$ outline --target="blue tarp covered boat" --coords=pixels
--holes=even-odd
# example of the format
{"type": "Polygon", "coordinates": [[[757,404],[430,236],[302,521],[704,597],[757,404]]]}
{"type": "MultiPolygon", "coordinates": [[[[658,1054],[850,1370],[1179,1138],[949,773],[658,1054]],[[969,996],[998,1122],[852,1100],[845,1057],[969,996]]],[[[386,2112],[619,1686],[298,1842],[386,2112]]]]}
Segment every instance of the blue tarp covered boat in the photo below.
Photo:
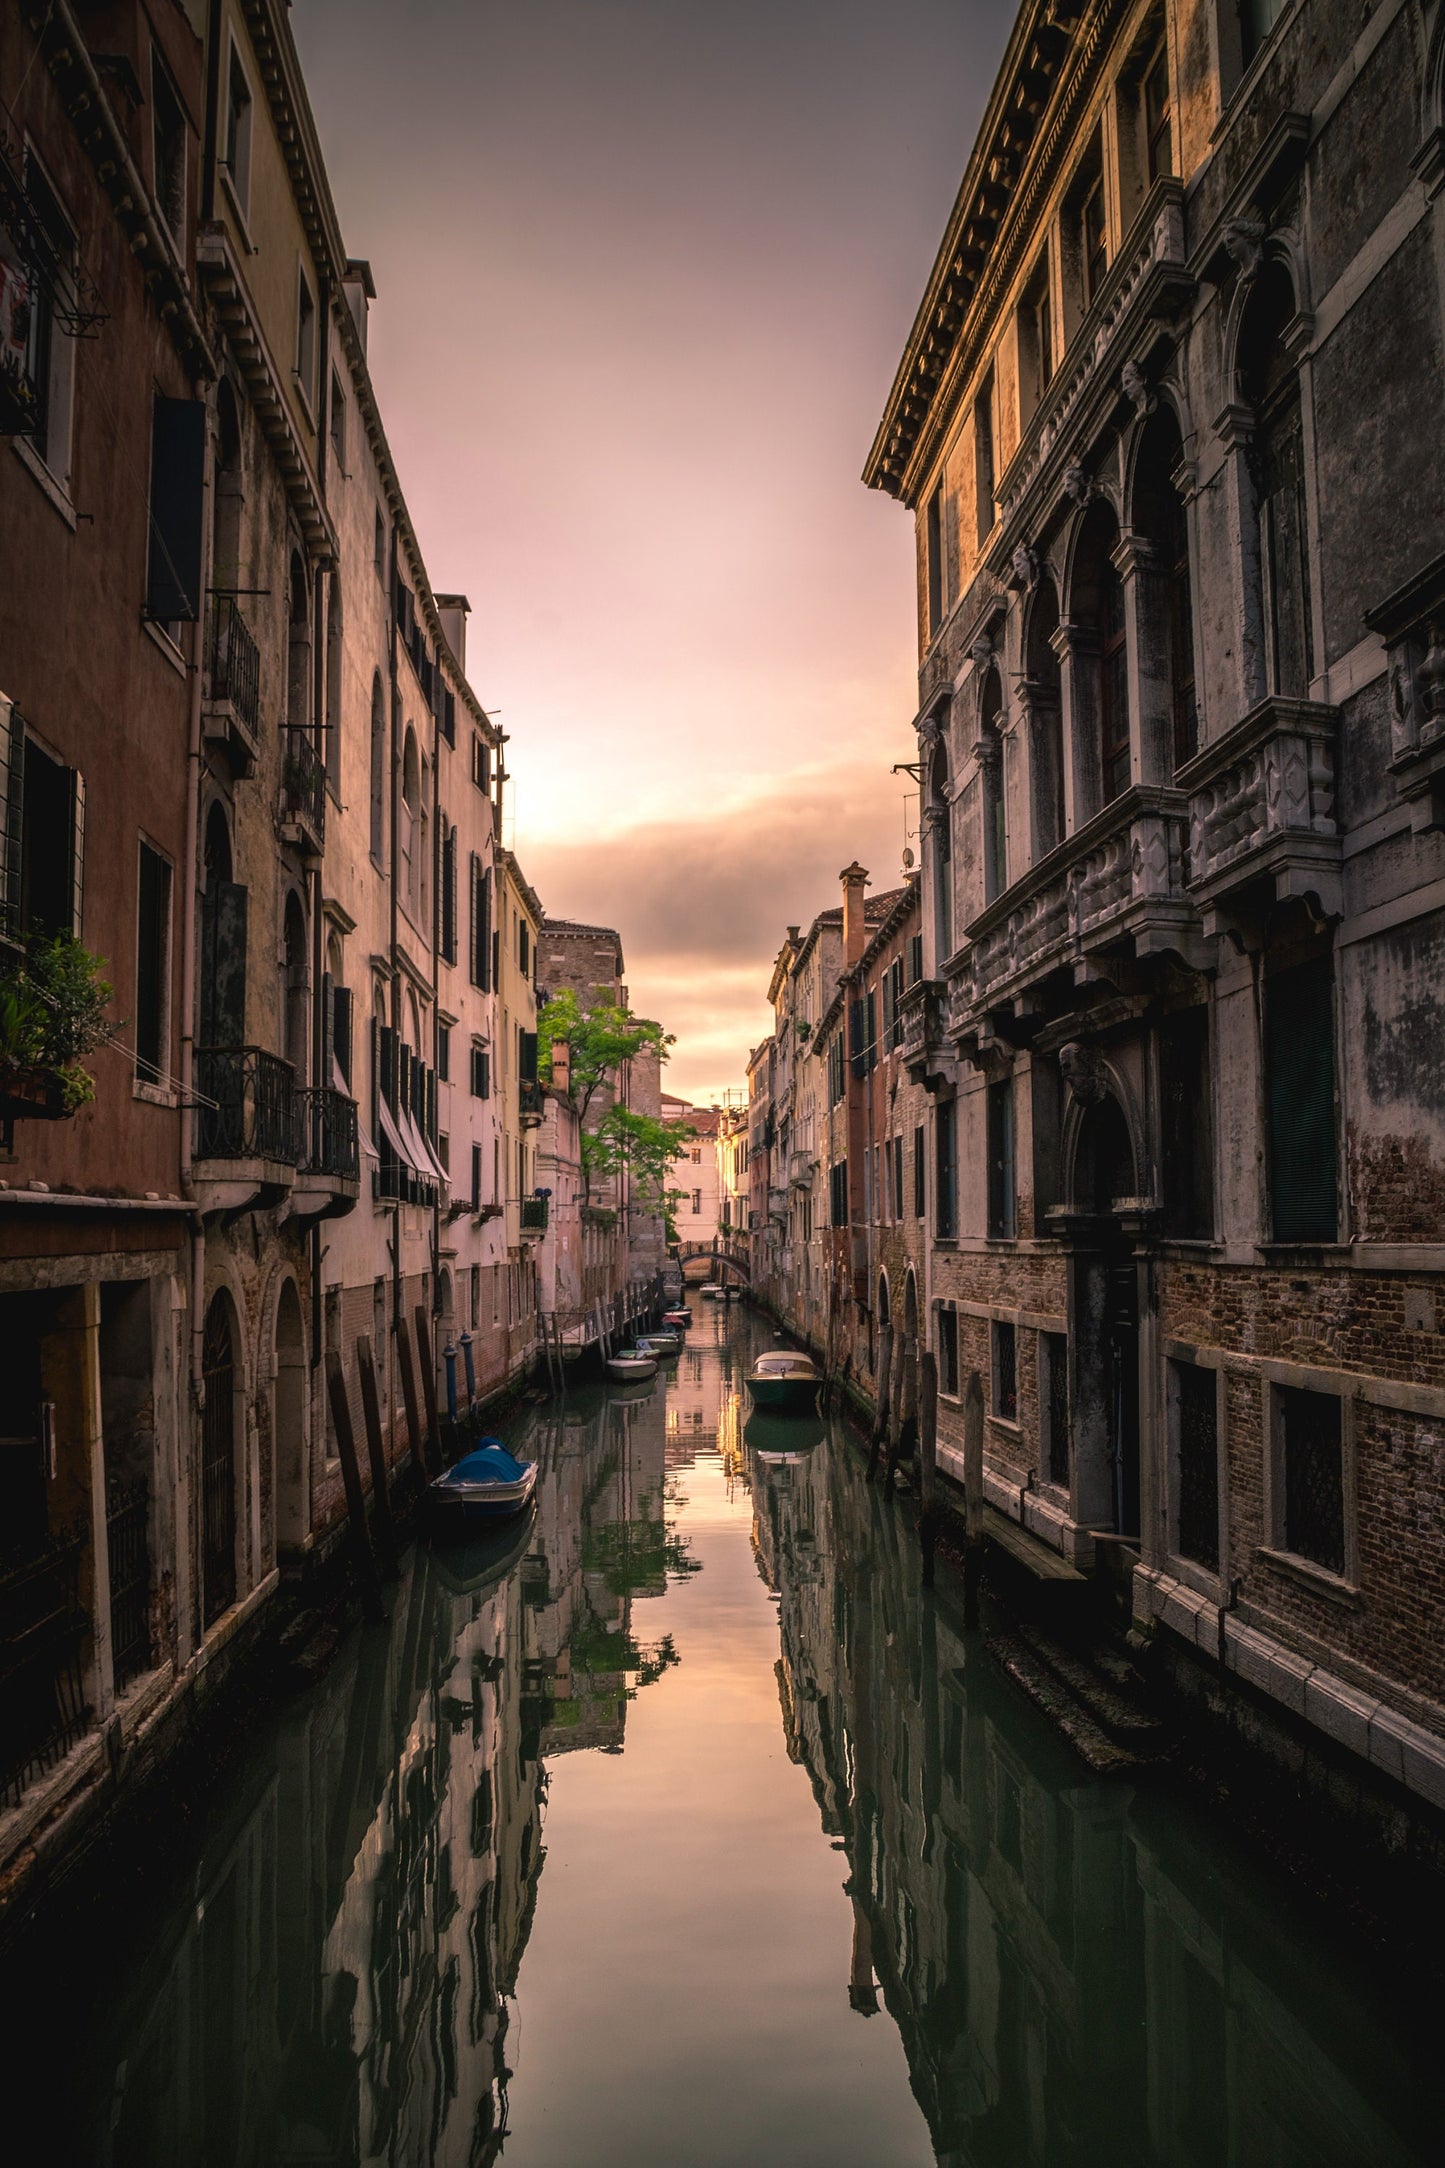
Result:
{"type": "Polygon", "coordinates": [[[518,1460],[498,1439],[485,1439],[428,1487],[427,1500],[435,1516],[443,1522],[476,1522],[503,1518],[521,1512],[531,1499],[536,1484],[537,1463],[518,1460]]]}

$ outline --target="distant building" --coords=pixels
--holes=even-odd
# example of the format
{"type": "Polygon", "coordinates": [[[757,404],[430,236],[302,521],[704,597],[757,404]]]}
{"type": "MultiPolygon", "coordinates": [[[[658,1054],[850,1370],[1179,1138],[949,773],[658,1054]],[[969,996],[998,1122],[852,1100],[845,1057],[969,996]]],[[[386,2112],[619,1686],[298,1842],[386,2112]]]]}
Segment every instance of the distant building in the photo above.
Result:
{"type": "Polygon", "coordinates": [[[685,1121],[696,1133],[691,1141],[683,1146],[673,1164],[669,1187],[680,1193],[673,1206],[672,1215],[680,1248],[711,1246],[719,1235],[721,1224],[717,1141],[721,1119],[719,1108],[699,1108],[664,1092],[661,1096],[661,1115],[667,1121],[685,1121]]]}

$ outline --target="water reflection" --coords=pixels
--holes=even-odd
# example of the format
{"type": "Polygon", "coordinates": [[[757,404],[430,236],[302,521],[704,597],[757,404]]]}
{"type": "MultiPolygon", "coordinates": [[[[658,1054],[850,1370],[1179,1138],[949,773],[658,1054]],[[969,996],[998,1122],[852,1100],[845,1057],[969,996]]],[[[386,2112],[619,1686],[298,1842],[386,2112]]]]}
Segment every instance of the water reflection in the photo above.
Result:
{"type": "Polygon", "coordinates": [[[903,2034],[912,2084],[941,2164],[1103,2163],[1399,2164],[1431,2158],[1419,2060],[1411,2066],[1398,2018],[1351,1980],[1345,1963],[1209,1829],[1182,1818],[1159,1794],[1089,1779],[1052,1731],[1021,1704],[946,1605],[921,1599],[915,1543],[905,1517],[864,1483],[859,1456],[836,1447],[775,1462],[756,1453],[756,1548],[762,1573],[780,1597],[780,1688],[789,1752],[808,1769],[824,1830],[845,1848],[853,1919],[849,2001],[866,2018],[884,2008],[903,2034]]]}
{"type": "Polygon", "coordinates": [[[1425,2115],[1400,2013],[1357,1987],[1346,1961],[1211,1833],[1154,1793],[1093,1781],[940,1604],[922,1604],[907,1512],[864,1483],[857,1449],[823,1423],[748,1414],[742,1379],[763,1334],[755,1322],[707,1307],[670,1377],[645,1394],[582,1393],[530,1433],[543,1469],[531,1518],[478,1544],[413,1553],[388,1626],[357,1636],[324,1682],[264,1728],[192,1857],[116,1874],[79,1922],[45,1923],[13,1967],[10,2098],[38,2086],[58,2105],[53,2158],[149,2168],[261,2168],[268,2163],[490,2164],[672,2162],[1035,2164],[1410,2162],[1425,2115]]]}

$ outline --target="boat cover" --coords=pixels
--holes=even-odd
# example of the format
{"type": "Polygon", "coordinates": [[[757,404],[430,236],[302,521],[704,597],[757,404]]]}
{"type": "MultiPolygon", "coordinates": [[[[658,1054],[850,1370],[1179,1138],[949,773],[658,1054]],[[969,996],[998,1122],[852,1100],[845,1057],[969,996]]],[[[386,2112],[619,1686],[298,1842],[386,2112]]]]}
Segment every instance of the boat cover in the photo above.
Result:
{"type": "Polygon", "coordinates": [[[440,1480],[443,1485],[456,1484],[460,1485],[492,1482],[509,1486],[519,1481],[530,1464],[518,1461],[497,1439],[488,1439],[460,1460],[440,1480]]]}

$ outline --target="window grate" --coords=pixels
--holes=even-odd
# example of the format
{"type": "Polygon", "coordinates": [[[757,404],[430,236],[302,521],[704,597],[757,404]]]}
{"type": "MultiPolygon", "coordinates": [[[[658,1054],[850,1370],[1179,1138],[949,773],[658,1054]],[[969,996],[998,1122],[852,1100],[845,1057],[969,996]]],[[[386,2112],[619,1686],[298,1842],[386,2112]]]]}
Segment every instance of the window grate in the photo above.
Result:
{"type": "Polygon", "coordinates": [[[1192,1364],[1175,1365],[1178,1399],[1178,1553],[1216,1572],[1220,1565],[1216,1380],[1213,1372],[1192,1364]]]}
{"type": "Polygon", "coordinates": [[[1341,1576],[1345,1570],[1344,1506],[1340,1399],[1298,1388],[1285,1388],[1280,1392],[1284,1443],[1285,1543],[1288,1550],[1341,1576]]]}
{"type": "Polygon", "coordinates": [[[1017,1383],[1017,1350],[1016,1329],[1013,1324],[994,1321],[994,1416],[1010,1422],[1018,1421],[1017,1383]]]}

